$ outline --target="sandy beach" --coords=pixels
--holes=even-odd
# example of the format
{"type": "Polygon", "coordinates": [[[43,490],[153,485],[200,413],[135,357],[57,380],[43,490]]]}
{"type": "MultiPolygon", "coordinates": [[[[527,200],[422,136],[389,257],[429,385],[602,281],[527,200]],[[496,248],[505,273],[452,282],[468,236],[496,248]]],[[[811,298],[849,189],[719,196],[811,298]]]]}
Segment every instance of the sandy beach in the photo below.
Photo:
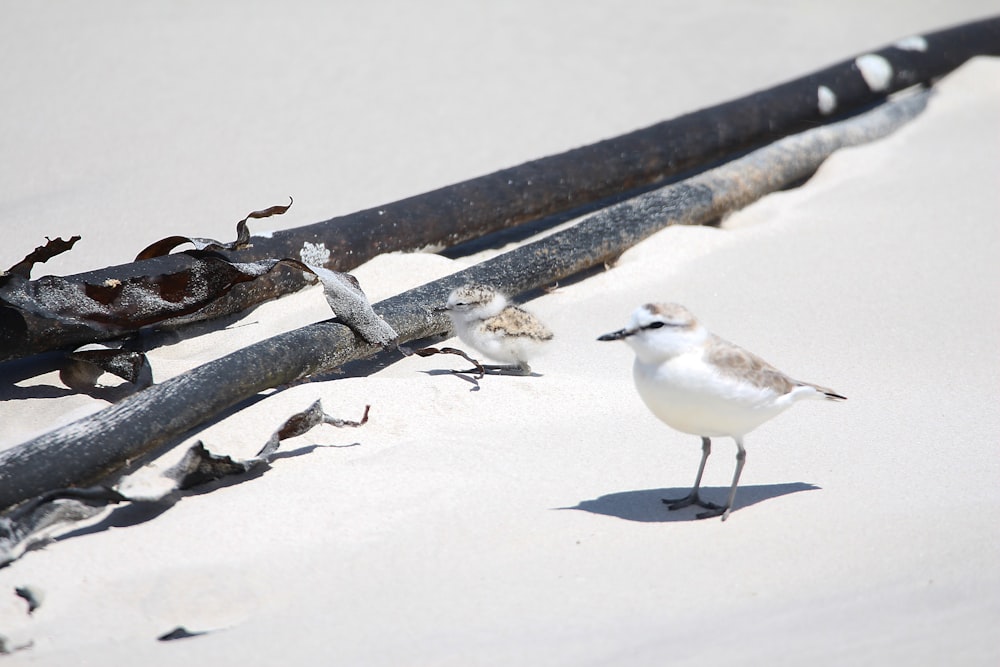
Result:
{"type": "MultiPolygon", "coordinates": [[[[158,516],[119,511],[0,570],[0,635],[25,648],[0,658],[9,665],[239,664],[451,665],[996,664],[1000,658],[1000,529],[993,518],[1000,508],[1000,355],[1000,197],[1000,59],[976,58],[938,83],[926,112],[885,140],[838,152],[803,186],[776,193],[726,218],[720,227],[670,227],[629,250],[613,266],[525,303],[556,335],[531,377],[486,377],[476,386],[443,370],[464,365],[457,357],[406,358],[376,371],[321,378],[263,397],[197,431],[162,459],[166,465],[195,439],[232,456],[252,456],[284,419],[320,398],[328,413],[354,420],[371,404],[370,422],[355,430],[322,426],[286,444],[267,472],[188,496],[158,516]],[[629,347],[595,339],[624,325],[634,307],[652,300],[684,303],[714,332],[761,355],[794,377],[835,388],[847,403],[804,402],[747,436],[747,464],[731,518],[697,521],[694,508],[668,513],[659,499],[687,493],[699,461],[699,442],[656,421],[634,391],[629,347]],[[23,585],[45,593],[31,616],[13,590],[23,585]],[[204,635],[166,643],[155,639],[179,626],[204,635]]],[[[615,135],[761,89],[911,35],[990,15],[996,7],[972,0],[942,5],[889,1],[838,5],[681,3],[468,5],[448,2],[361,8],[219,3],[200,9],[112,2],[5,7],[3,89],[17,92],[2,107],[0,185],[1,264],[12,265],[47,237],[83,235],[76,247],[33,273],[66,274],[129,261],[146,244],[174,233],[225,239],[246,212],[296,198],[290,213],[258,227],[293,227],[386,202],[615,135]]],[[[262,338],[330,317],[319,289],[310,289],[148,353],[159,382],[262,338]]],[[[55,372],[23,378],[7,372],[0,411],[0,449],[108,405],[62,387],[55,372]]],[[[474,264],[495,251],[455,259],[430,253],[384,255],[352,271],[373,302],[474,264]]],[[[721,501],[728,489],[736,446],[718,438],[703,484],[705,496],[721,501]]]]}

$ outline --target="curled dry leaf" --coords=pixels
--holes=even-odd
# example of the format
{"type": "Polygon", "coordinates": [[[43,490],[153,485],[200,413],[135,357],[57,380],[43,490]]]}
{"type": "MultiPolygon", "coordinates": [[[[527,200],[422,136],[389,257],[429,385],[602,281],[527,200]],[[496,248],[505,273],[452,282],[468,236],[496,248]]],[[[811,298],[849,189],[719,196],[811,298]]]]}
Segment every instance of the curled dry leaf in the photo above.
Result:
{"type": "Polygon", "coordinates": [[[36,263],[43,263],[50,259],[71,249],[75,243],[82,238],[78,235],[74,235],[69,240],[65,240],[60,237],[53,239],[46,237],[47,243],[43,246],[38,246],[22,260],[0,275],[0,287],[12,276],[17,276],[24,279],[29,279],[31,270],[36,263]]]}
{"type": "Polygon", "coordinates": [[[96,386],[98,378],[105,373],[110,373],[133,385],[133,390],[141,389],[151,385],[153,381],[151,367],[145,354],[132,350],[108,348],[78,350],[69,355],[59,373],[60,379],[67,387],[83,392],[87,392],[96,386]]]}
{"type": "Polygon", "coordinates": [[[252,212],[237,223],[237,238],[234,242],[224,243],[211,239],[180,236],[171,236],[154,243],[142,250],[136,257],[136,261],[154,258],[168,254],[179,245],[190,243],[194,245],[196,251],[212,252],[217,251],[232,251],[241,250],[249,247],[250,234],[247,223],[248,219],[260,219],[283,214],[289,210],[293,203],[292,196],[288,205],[278,205],[252,212]]]}
{"type": "Polygon", "coordinates": [[[281,263],[297,267],[318,277],[323,286],[325,297],[334,314],[367,342],[376,345],[387,346],[398,338],[397,332],[384,320],[376,314],[356,278],[350,274],[332,271],[321,267],[311,265],[292,259],[282,259],[281,263]]]}
{"type": "MultiPolygon", "coordinates": [[[[30,347],[34,336],[51,335],[52,330],[59,330],[69,344],[82,340],[104,340],[136,331],[142,327],[164,323],[199,311],[224,296],[236,285],[254,280],[274,268],[276,260],[237,264],[212,257],[196,258],[177,272],[155,275],[138,275],[95,282],[68,280],[54,275],[31,281],[16,277],[0,288],[0,348],[30,347]]],[[[12,357],[0,353],[0,360],[12,357]]]]}
{"type": "Polygon", "coordinates": [[[337,317],[370,343],[385,346],[396,339],[396,332],[374,313],[358,282],[352,276],[309,265],[293,259],[267,259],[250,262],[234,262],[215,251],[240,249],[249,243],[247,220],[283,214],[292,204],[255,211],[237,223],[237,239],[230,243],[184,237],[170,237],[148,247],[139,255],[147,261],[129,265],[130,274],[110,270],[66,277],[46,276],[35,281],[27,278],[31,265],[66,250],[74,242],[53,241],[28,256],[0,281],[0,361],[56,348],[112,339],[149,326],[175,326],[239,310],[305,285],[317,278],[323,283],[325,298],[337,317]],[[181,242],[194,242],[196,249],[174,255],[166,255],[181,242]],[[273,271],[279,264],[299,269],[305,273],[273,271]],[[291,284],[292,289],[278,288],[277,284],[291,284]],[[246,283],[246,287],[234,291],[234,287],[246,283]],[[233,301],[245,304],[234,308],[233,301]]]}
{"type": "Polygon", "coordinates": [[[316,426],[323,423],[341,427],[345,426],[358,427],[366,423],[370,406],[366,406],[362,420],[356,422],[338,419],[326,414],[322,408],[321,402],[317,400],[309,408],[288,418],[282,426],[274,432],[256,456],[246,459],[234,459],[230,456],[213,454],[199,440],[191,447],[180,462],[165,472],[162,477],[175,481],[175,489],[186,490],[226,476],[243,474],[259,466],[269,464],[278,448],[281,441],[304,434],[316,426]]]}

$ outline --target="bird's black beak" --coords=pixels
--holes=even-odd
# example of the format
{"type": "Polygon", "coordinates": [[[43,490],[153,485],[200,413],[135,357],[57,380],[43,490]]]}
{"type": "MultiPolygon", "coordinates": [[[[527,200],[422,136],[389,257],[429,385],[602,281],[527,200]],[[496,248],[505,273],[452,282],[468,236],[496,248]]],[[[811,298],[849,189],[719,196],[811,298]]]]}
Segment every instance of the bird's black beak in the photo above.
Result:
{"type": "Polygon", "coordinates": [[[446,312],[450,310],[447,306],[438,306],[433,308],[434,313],[435,312],[446,312]]]}
{"type": "Polygon", "coordinates": [[[634,332],[627,329],[622,329],[617,331],[602,335],[596,340],[601,341],[612,341],[621,340],[633,334],[634,332]]]}

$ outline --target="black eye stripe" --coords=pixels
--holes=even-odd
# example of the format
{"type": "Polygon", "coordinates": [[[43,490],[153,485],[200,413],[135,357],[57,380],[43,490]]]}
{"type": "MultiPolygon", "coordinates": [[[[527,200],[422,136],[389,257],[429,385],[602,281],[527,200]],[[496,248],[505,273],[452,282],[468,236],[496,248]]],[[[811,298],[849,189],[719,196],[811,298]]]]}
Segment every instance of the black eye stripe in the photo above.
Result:
{"type": "Polygon", "coordinates": [[[662,327],[666,325],[666,323],[661,321],[655,321],[643,327],[645,329],[657,329],[662,327]]]}

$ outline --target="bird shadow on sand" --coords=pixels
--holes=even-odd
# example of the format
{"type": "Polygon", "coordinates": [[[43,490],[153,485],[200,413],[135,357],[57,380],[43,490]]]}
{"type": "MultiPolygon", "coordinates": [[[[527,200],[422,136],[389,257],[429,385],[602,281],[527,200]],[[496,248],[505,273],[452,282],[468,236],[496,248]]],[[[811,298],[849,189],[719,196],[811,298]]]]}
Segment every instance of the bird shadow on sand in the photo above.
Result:
{"type": "MultiPolygon", "coordinates": [[[[686,496],[691,489],[684,488],[646,489],[609,494],[590,500],[583,500],[575,506],[556,508],[562,510],[579,510],[639,522],[663,522],[694,521],[702,508],[694,506],[672,511],[661,500],[665,498],[678,499],[686,496]]],[[[737,513],[744,508],[763,501],[798,492],[816,490],[821,487],[801,482],[780,484],[739,486],[732,513],[737,513]]],[[[703,499],[713,502],[723,503],[730,489],[726,487],[702,487],[700,493],[703,499]]]]}

